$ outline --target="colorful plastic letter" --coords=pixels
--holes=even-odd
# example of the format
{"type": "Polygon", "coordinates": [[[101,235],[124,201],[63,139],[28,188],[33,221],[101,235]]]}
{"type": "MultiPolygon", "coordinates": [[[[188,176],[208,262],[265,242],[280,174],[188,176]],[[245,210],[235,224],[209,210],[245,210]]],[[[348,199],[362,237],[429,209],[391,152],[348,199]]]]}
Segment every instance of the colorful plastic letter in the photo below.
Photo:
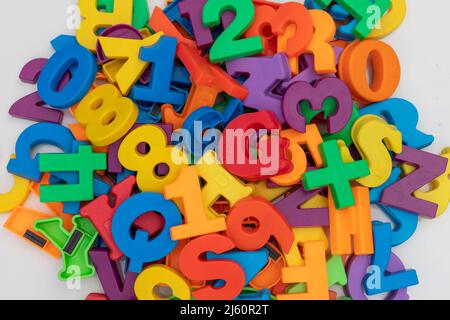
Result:
{"type": "Polygon", "coordinates": [[[58,217],[39,220],[35,222],[34,227],[36,230],[41,232],[59,249],[62,255],[63,268],[59,273],[59,279],[64,282],[75,276],[81,278],[92,277],[95,273],[95,269],[89,261],[88,252],[94,243],[97,237],[97,232],[88,219],[83,218],[77,214],[72,219],[74,226],[70,233],[64,228],[62,219],[58,217]]]}
{"type": "Polygon", "coordinates": [[[154,193],[139,193],[129,198],[122,203],[116,211],[113,218],[111,228],[114,240],[119,248],[130,260],[129,271],[138,273],[142,270],[144,263],[156,261],[164,257],[174,249],[178,242],[171,239],[170,235],[170,231],[173,226],[182,224],[180,212],[173,202],[164,199],[162,195],[154,193]],[[149,232],[139,229],[137,230],[134,238],[130,235],[130,230],[135,220],[145,213],[155,211],[161,214],[165,221],[163,230],[155,237],[149,240],[149,232]]]}
{"type": "Polygon", "coordinates": [[[99,29],[119,24],[131,24],[133,15],[133,0],[114,0],[112,12],[101,12],[97,6],[97,1],[85,0],[79,0],[78,3],[80,10],[80,15],[84,18],[81,22],[80,26],[76,33],[77,41],[83,46],[92,51],[96,51],[96,47],[98,38],[98,31],[99,29]]]}
{"type": "MultiPolygon", "coordinates": [[[[348,282],[346,288],[346,294],[354,300],[368,300],[364,287],[364,283],[369,275],[368,270],[372,272],[379,269],[373,268],[369,269],[371,265],[371,255],[363,255],[361,256],[351,256],[347,264],[347,268],[348,282]]],[[[387,272],[392,273],[405,271],[405,268],[401,260],[392,252],[387,268],[387,272]]],[[[407,288],[402,288],[392,292],[386,296],[386,300],[408,300],[407,288]]],[[[376,275],[375,273],[371,276],[378,276],[378,271],[376,275]]]]}
{"type": "Polygon", "coordinates": [[[342,210],[337,210],[334,203],[333,198],[329,196],[330,233],[331,253],[335,255],[351,254],[353,253],[357,255],[372,254],[374,249],[373,248],[370,202],[369,192],[368,188],[358,186],[351,188],[356,201],[355,205],[342,210]],[[352,241],[353,243],[353,252],[352,249],[352,241]]]}
{"type": "Polygon", "coordinates": [[[122,280],[121,271],[120,273],[119,267],[116,262],[112,261],[108,256],[108,250],[103,248],[95,248],[90,250],[89,255],[95,268],[105,294],[109,300],[135,300],[134,286],[138,273],[126,272],[124,280],[122,280]]]}
{"type": "Polygon", "coordinates": [[[399,289],[417,285],[418,281],[417,275],[415,270],[405,270],[401,272],[392,273],[390,272],[386,273],[391,256],[391,228],[389,223],[373,222],[373,229],[375,249],[374,255],[372,257],[372,264],[370,268],[378,270],[374,276],[377,277],[375,285],[370,282],[371,278],[370,275],[367,279],[364,284],[367,294],[372,295],[399,290],[399,289]]]}
{"type": "Polygon", "coordinates": [[[155,287],[160,284],[163,284],[170,287],[172,291],[172,296],[182,300],[191,300],[191,288],[189,282],[175,270],[167,266],[159,264],[153,264],[142,271],[137,278],[134,287],[135,293],[138,300],[164,300],[155,293],[155,287]]]}
{"type": "Polygon", "coordinates": [[[402,134],[403,143],[412,148],[421,149],[432,144],[434,140],[433,136],[424,133],[417,129],[419,118],[417,108],[410,102],[406,100],[397,98],[392,98],[365,107],[358,112],[362,115],[372,114],[384,118],[390,124],[395,126],[402,134]]]}
{"type": "Polygon", "coordinates": [[[247,186],[241,181],[229,173],[219,162],[216,155],[213,151],[207,151],[195,166],[198,176],[202,178],[206,183],[201,189],[202,197],[202,202],[209,218],[215,218],[217,214],[212,207],[216,200],[222,197],[226,199],[231,207],[235,205],[240,200],[252,194],[253,188],[247,186]]]}
{"type": "Polygon", "coordinates": [[[193,297],[198,300],[225,300],[233,299],[240,294],[244,286],[246,279],[244,271],[237,262],[230,260],[207,260],[202,256],[207,252],[212,252],[216,254],[222,254],[235,248],[234,242],[225,236],[217,234],[209,234],[194,239],[187,244],[182,251],[179,258],[179,267],[181,272],[188,278],[192,280],[212,280],[221,279],[225,281],[225,285],[218,288],[211,285],[207,285],[192,292],[193,297]]]}
{"type": "Polygon", "coordinates": [[[290,226],[295,227],[304,227],[329,226],[329,217],[328,208],[303,208],[300,206],[317,195],[323,190],[319,189],[311,191],[306,191],[301,185],[297,190],[289,194],[280,201],[276,202],[275,206],[278,210],[287,220],[290,226]]]}
{"type": "Polygon", "coordinates": [[[314,27],[314,33],[311,41],[305,52],[310,53],[314,55],[314,68],[317,73],[320,74],[336,73],[335,53],[333,48],[329,42],[333,40],[336,32],[336,25],[333,19],[326,11],[320,10],[309,10],[308,12],[312,19],[314,27]]]}
{"type": "Polygon", "coordinates": [[[118,207],[131,195],[136,182],[135,176],[130,176],[115,186],[111,190],[111,198],[107,195],[102,195],[81,208],[80,213],[82,217],[88,218],[98,231],[99,234],[108,247],[111,260],[117,260],[121,258],[123,254],[114,241],[111,229],[112,219],[118,207]],[[111,203],[110,198],[114,199],[114,203],[111,203]]]}
{"type": "Polygon", "coordinates": [[[327,236],[324,229],[320,227],[307,228],[301,227],[296,227],[291,229],[295,237],[294,244],[288,252],[284,254],[285,259],[288,267],[296,267],[304,265],[304,258],[302,257],[302,253],[300,249],[306,243],[314,241],[322,241],[325,249],[328,248],[328,241],[327,236]]]}
{"type": "Polygon", "coordinates": [[[32,125],[23,131],[17,140],[15,150],[15,158],[11,158],[7,166],[8,172],[18,176],[38,182],[41,180],[42,175],[39,169],[39,156],[37,156],[33,159],[31,159],[31,152],[34,147],[43,144],[48,144],[56,146],[66,153],[72,152],[72,147],[74,138],[70,130],[64,126],[56,124],[43,122],[32,125]]]}
{"type": "Polygon", "coordinates": [[[375,203],[392,221],[394,225],[391,236],[392,240],[392,246],[397,246],[405,242],[413,235],[416,230],[418,223],[418,215],[413,213],[392,207],[383,205],[380,202],[381,197],[384,190],[399,180],[401,174],[401,170],[397,167],[392,170],[390,178],[386,182],[386,183],[376,188],[372,188],[370,191],[370,197],[371,203],[375,203]]]}
{"type": "Polygon", "coordinates": [[[389,151],[399,154],[402,150],[402,134],[394,126],[390,125],[380,117],[373,115],[363,115],[354,124],[351,131],[352,139],[362,158],[367,160],[370,171],[370,175],[357,180],[361,185],[372,188],[377,187],[386,182],[391,174],[392,168],[392,160],[389,151]]]}
{"type": "Polygon", "coordinates": [[[328,287],[328,278],[324,243],[321,241],[310,241],[303,244],[304,260],[304,266],[286,267],[282,269],[282,279],[283,283],[297,283],[302,282],[307,284],[307,292],[302,293],[284,294],[277,294],[277,300],[309,300],[314,299],[325,300],[329,300],[328,287]]]}
{"type": "MultiPolygon", "coordinates": [[[[431,189],[425,192],[420,190],[414,191],[414,196],[417,198],[432,202],[438,205],[436,216],[437,217],[446,211],[450,197],[450,148],[446,148],[441,152],[441,157],[448,159],[446,170],[442,175],[430,182],[431,189]]],[[[410,174],[413,169],[409,166],[405,165],[404,168],[406,174],[410,174]]]]}
{"type": "Polygon", "coordinates": [[[395,160],[405,162],[413,165],[417,168],[411,173],[405,176],[399,181],[385,189],[381,198],[381,203],[431,218],[437,217],[438,204],[431,202],[411,196],[413,193],[443,174],[446,170],[448,162],[447,158],[439,156],[423,151],[412,148],[404,145],[402,153],[395,156],[395,160]]]}

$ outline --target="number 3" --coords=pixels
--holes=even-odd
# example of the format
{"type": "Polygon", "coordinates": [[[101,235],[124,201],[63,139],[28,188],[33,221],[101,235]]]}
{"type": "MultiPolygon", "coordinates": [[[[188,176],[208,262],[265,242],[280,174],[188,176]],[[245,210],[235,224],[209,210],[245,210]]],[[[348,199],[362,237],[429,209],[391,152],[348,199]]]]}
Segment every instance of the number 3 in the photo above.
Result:
{"type": "Polygon", "coordinates": [[[208,27],[213,27],[221,23],[221,16],[227,11],[234,11],[236,16],[233,21],[216,40],[210,51],[210,61],[213,63],[218,63],[259,53],[263,52],[262,40],[260,36],[237,40],[250,26],[254,19],[255,15],[255,9],[251,0],[209,0],[204,7],[203,12],[203,24],[208,27]]]}

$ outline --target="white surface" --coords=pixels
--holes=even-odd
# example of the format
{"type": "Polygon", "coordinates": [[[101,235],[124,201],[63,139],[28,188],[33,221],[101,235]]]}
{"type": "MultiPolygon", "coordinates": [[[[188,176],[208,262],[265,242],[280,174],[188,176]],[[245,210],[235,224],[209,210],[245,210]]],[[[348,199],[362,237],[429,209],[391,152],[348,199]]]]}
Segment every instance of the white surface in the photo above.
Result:
{"type": "MultiPolygon", "coordinates": [[[[450,21],[447,16],[450,9],[450,0],[433,0],[431,6],[429,1],[419,0],[408,0],[408,13],[403,25],[385,40],[397,51],[402,67],[402,80],[395,96],[407,99],[418,107],[420,115],[420,129],[435,136],[435,143],[426,150],[437,154],[446,146],[450,146],[450,128],[444,124],[449,120],[450,84],[450,21]]],[[[0,30],[2,30],[2,46],[0,64],[0,96],[3,110],[0,114],[0,124],[2,140],[0,151],[0,192],[7,192],[13,183],[5,168],[10,154],[14,152],[15,142],[18,135],[33,122],[13,118],[8,115],[8,108],[18,99],[36,89],[33,85],[24,84],[19,81],[18,75],[23,65],[35,57],[49,57],[53,53],[49,43],[58,34],[74,34],[66,26],[68,6],[77,2],[74,0],[17,0],[11,1],[0,10],[0,30]]],[[[96,277],[81,281],[81,290],[70,290],[56,278],[62,262],[52,258],[0,226],[0,299],[84,299],[89,292],[102,292],[96,277]]],[[[394,250],[400,257],[407,268],[414,268],[418,273],[420,284],[409,289],[410,297],[414,299],[450,299],[450,217],[448,213],[434,220],[422,220],[415,235],[407,242],[394,250]]],[[[39,210],[48,211],[34,198],[27,201],[26,206],[39,210]]],[[[0,218],[2,226],[8,215],[4,213],[0,218]]],[[[155,5],[164,1],[148,1],[155,5]]]]}

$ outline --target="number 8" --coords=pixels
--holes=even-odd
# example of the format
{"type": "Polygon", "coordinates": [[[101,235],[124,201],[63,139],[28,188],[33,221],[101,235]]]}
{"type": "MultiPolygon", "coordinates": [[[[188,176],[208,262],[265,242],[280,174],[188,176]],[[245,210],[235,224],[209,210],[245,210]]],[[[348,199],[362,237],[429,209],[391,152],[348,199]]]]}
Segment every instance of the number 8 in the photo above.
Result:
{"type": "Polygon", "coordinates": [[[107,146],[117,141],[128,132],[136,121],[138,116],[138,109],[134,103],[128,98],[122,96],[119,90],[113,84],[106,84],[96,88],[87,95],[79,104],[75,112],[75,117],[77,121],[86,126],[86,136],[95,146],[107,146]]]}
{"type": "Polygon", "coordinates": [[[129,170],[137,171],[137,186],[144,192],[149,192],[162,193],[164,186],[175,181],[178,176],[180,171],[187,163],[187,159],[182,150],[166,144],[168,139],[163,129],[155,125],[144,125],[130,132],[123,141],[119,149],[118,156],[120,163],[129,170]],[[169,171],[163,176],[158,175],[156,171],[156,167],[161,164],[167,164],[169,171]],[[143,143],[148,144],[150,151],[145,154],[139,152],[138,146],[143,143]]]}

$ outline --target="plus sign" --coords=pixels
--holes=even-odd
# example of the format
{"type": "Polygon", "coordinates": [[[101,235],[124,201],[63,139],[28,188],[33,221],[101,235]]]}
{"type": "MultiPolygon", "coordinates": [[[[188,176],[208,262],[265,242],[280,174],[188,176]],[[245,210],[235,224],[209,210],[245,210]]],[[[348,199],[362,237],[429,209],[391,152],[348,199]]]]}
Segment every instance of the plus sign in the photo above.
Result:
{"type": "Polygon", "coordinates": [[[319,148],[324,162],[324,168],[306,172],[303,177],[303,183],[305,190],[310,190],[320,188],[325,186],[329,186],[337,209],[347,208],[356,204],[352,193],[350,181],[356,179],[369,175],[370,173],[367,161],[363,160],[344,163],[336,140],[331,140],[322,143],[319,148]]]}

